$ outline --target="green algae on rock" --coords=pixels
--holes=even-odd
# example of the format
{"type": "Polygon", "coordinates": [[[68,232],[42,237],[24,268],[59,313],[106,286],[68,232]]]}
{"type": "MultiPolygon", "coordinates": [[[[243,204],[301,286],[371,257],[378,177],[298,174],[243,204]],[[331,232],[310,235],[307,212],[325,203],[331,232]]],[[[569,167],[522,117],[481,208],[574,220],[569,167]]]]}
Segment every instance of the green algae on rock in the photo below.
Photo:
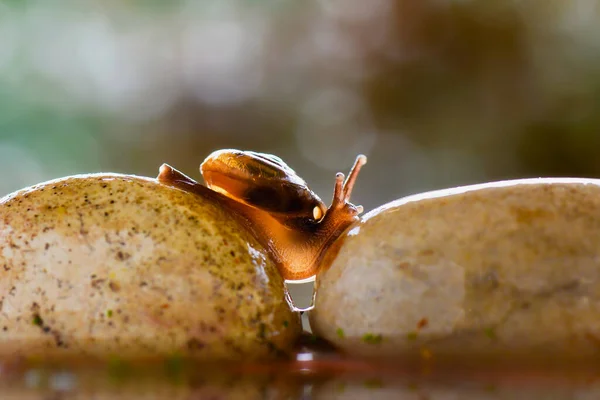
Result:
{"type": "Polygon", "coordinates": [[[547,178],[499,182],[431,192],[398,200],[368,213],[342,236],[325,262],[326,267],[317,275],[315,307],[310,316],[312,330],[348,353],[369,356],[484,356],[597,357],[600,340],[600,180],[547,178]]]}
{"type": "Polygon", "coordinates": [[[102,357],[161,357],[175,354],[202,359],[240,359],[272,357],[289,351],[301,331],[299,316],[293,311],[281,276],[263,248],[246,230],[242,229],[234,217],[208,196],[187,192],[159,183],[155,179],[113,174],[94,174],[69,177],[44,183],[13,193],[0,201],[0,357],[20,356],[31,357],[92,355],[102,357]]]}

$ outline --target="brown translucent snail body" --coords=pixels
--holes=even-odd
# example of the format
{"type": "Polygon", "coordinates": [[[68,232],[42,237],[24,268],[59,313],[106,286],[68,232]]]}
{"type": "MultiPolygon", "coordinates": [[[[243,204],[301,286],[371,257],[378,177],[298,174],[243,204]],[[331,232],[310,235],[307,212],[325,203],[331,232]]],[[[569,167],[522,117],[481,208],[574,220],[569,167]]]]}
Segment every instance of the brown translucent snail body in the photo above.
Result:
{"type": "Polygon", "coordinates": [[[248,151],[226,149],[216,151],[209,155],[202,164],[200,170],[207,186],[203,186],[166,164],[161,167],[158,181],[166,184],[212,197],[234,212],[259,241],[269,250],[284,279],[296,281],[306,279],[315,275],[327,250],[346,229],[357,220],[363,209],[349,201],[357,176],[367,157],[359,154],[346,180],[342,173],[336,174],[332,204],[328,209],[323,202],[294,171],[276,156],[248,151]]]}

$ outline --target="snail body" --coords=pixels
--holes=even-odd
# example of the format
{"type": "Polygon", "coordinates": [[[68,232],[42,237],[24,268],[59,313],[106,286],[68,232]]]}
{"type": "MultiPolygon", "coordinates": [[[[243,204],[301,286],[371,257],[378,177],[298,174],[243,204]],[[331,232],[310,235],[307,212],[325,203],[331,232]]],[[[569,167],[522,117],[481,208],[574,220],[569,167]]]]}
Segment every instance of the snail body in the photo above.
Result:
{"type": "Polygon", "coordinates": [[[366,156],[359,155],[346,180],[342,172],[336,175],[332,204],[328,209],[321,200],[295,172],[276,156],[254,152],[227,149],[217,151],[208,156],[200,167],[206,187],[167,165],[162,166],[158,179],[162,183],[180,188],[184,190],[205,192],[207,187],[217,195],[222,206],[245,221],[245,225],[270,253],[285,280],[298,281],[313,277],[319,270],[323,256],[347,227],[358,220],[358,216],[363,210],[361,206],[356,206],[349,202],[353,187],[361,167],[366,163],[366,156]]]}

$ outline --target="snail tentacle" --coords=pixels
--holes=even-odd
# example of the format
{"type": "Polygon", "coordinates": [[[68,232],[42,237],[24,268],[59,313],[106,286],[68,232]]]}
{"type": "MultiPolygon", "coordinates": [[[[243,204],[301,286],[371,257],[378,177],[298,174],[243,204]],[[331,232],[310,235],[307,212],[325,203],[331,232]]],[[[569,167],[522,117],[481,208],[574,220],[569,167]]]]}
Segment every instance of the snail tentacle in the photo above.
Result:
{"type": "Polygon", "coordinates": [[[337,173],[334,187],[334,193],[332,203],[329,211],[338,210],[337,213],[344,212],[351,218],[363,212],[363,206],[356,206],[349,202],[356,180],[361,169],[367,162],[367,157],[361,154],[357,158],[346,179],[343,173],[339,172],[337,173]]]}
{"type": "Polygon", "coordinates": [[[362,155],[358,155],[352,168],[343,186],[344,198],[345,201],[349,201],[352,191],[358,175],[362,167],[366,164],[367,160],[366,156],[361,154],[362,155]]]}

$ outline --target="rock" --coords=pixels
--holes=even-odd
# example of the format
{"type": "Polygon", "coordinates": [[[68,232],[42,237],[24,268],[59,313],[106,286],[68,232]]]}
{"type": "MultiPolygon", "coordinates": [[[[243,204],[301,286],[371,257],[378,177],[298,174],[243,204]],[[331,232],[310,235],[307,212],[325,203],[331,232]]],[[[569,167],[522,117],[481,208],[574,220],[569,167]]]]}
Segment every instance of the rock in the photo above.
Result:
{"type": "Polygon", "coordinates": [[[160,184],[154,179],[122,175],[97,174],[63,178],[19,191],[0,200],[0,356],[46,357],[91,355],[100,357],[145,358],[179,355],[202,359],[250,359],[276,356],[289,351],[301,331],[299,315],[292,311],[283,280],[264,249],[242,228],[230,214],[208,198],[160,184]]]}
{"type": "Polygon", "coordinates": [[[366,214],[359,223],[349,229],[328,257],[327,267],[316,278],[317,301],[309,319],[314,332],[330,341],[347,353],[368,356],[396,356],[429,358],[449,356],[500,357],[597,357],[600,349],[600,180],[578,179],[532,179],[471,186],[427,193],[398,200],[366,214]]]}

